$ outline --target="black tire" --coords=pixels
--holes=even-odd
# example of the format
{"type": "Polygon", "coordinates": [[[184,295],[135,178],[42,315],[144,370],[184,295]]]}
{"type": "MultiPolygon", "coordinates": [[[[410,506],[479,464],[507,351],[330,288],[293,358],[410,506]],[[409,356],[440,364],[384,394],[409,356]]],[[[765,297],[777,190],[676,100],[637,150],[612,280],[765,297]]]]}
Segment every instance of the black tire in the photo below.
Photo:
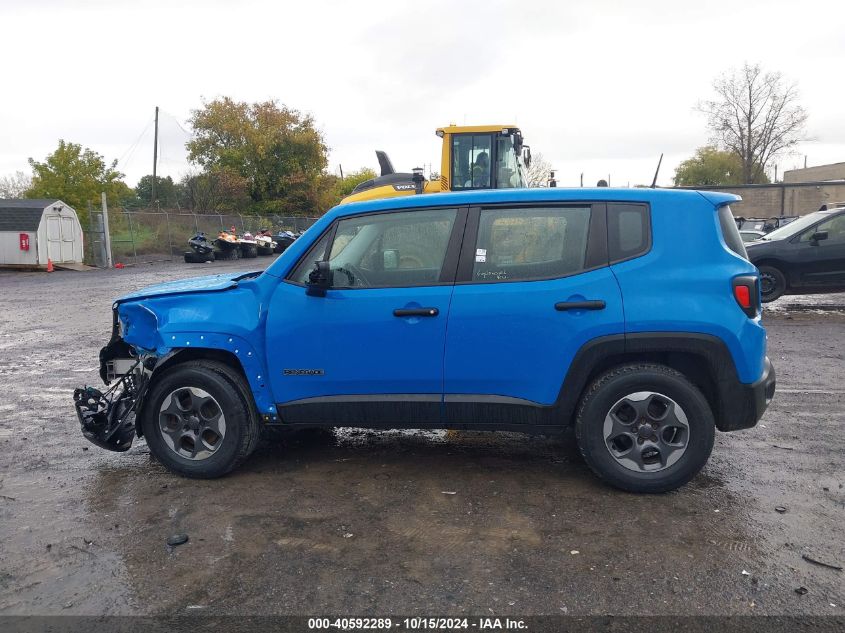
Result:
{"type": "Polygon", "coordinates": [[[230,250],[218,250],[214,252],[215,259],[221,261],[225,261],[237,259],[239,258],[239,249],[232,249],[230,250]]]}
{"type": "Polygon", "coordinates": [[[271,247],[257,247],[257,254],[260,256],[269,256],[273,254],[275,250],[271,247]]]}
{"type": "Polygon", "coordinates": [[[203,263],[215,260],[215,256],[213,252],[204,255],[197,253],[193,251],[189,251],[184,253],[184,259],[186,263],[203,263]]]}
{"type": "Polygon", "coordinates": [[[173,472],[190,478],[214,478],[223,476],[241,464],[255,449],[260,437],[261,429],[249,389],[241,375],[223,363],[215,361],[195,360],[171,367],[154,380],[141,413],[141,426],[152,455],[173,472]],[[198,459],[185,458],[167,443],[162,425],[162,406],[181,390],[190,389],[209,394],[225,418],[225,431],[219,439],[220,444],[206,457],[198,459]]]}
{"type": "Polygon", "coordinates": [[[241,257],[244,258],[249,258],[249,259],[257,257],[257,250],[256,246],[249,245],[251,246],[246,246],[241,248],[241,257]]]}
{"type": "Polygon", "coordinates": [[[787,291],[787,281],[783,272],[774,266],[763,265],[759,267],[761,279],[761,288],[762,302],[767,303],[773,301],[781,297],[787,291]]]}
{"type": "MultiPolygon", "coordinates": [[[[703,468],[711,453],[715,434],[715,423],[712,411],[701,391],[679,372],[659,364],[645,363],[619,366],[603,374],[590,385],[581,399],[576,418],[575,431],[579,450],[592,471],[600,478],[613,486],[630,492],[643,493],[660,493],[674,490],[688,482],[703,468]],[[646,472],[627,467],[612,453],[605,438],[605,421],[610,419],[611,410],[629,397],[643,392],[651,392],[658,400],[662,397],[680,407],[687,421],[685,447],[675,462],[662,466],[658,461],[655,465],[660,469],[646,472]]],[[[646,420],[644,416],[638,421],[635,414],[632,428],[646,420]]],[[[636,441],[631,442],[631,450],[636,450],[639,435],[636,441]]],[[[641,444],[645,450],[649,444],[641,444]]]]}

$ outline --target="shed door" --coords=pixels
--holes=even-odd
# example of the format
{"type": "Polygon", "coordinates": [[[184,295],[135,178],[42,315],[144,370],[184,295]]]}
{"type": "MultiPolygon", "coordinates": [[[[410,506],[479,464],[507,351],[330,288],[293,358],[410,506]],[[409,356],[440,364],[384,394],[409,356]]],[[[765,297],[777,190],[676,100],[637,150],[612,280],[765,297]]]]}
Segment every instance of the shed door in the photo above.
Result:
{"type": "Polygon", "coordinates": [[[50,215],[45,217],[47,224],[47,250],[48,258],[55,263],[63,261],[62,256],[62,230],[61,217],[57,215],[50,215]]]}
{"type": "Polygon", "coordinates": [[[62,236],[61,248],[62,262],[71,262],[75,261],[74,254],[74,240],[75,236],[73,217],[61,216],[61,238],[62,236]]]}

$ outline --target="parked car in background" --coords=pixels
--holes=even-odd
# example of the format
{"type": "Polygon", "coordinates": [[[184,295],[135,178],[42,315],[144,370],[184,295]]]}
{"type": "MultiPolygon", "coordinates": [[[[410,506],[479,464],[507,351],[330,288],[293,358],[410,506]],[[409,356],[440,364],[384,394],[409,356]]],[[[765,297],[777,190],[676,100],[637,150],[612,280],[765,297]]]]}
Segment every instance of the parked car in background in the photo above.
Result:
{"type": "Polygon", "coordinates": [[[758,231],[763,233],[767,233],[784,226],[795,220],[801,216],[775,216],[768,218],[747,218],[740,216],[735,218],[737,225],[740,231],[758,231]]]}
{"type": "Polygon", "coordinates": [[[740,235],[744,243],[745,242],[752,242],[760,239],[767,234],[763,231],[755,230],[740,230],[740,235]]]}
{"type": "Polygon", "coordinates": [[[738,197],[723,193],[643,189],[567,189],[543,188],[408,196],[340,205],[326,214],[262,273],[226,274],[158,285],[131,293],[114,302],[112,339],[100,353],[101,376],[114,390],[77,389],[74,396],[84,435],[100,447],[126,451],[136,435],[143,435],[156,458],[170,470],[191,477],[215,478],[232,470],[254,450],[262,426],[291,430],[316,427],[435,428],[559,433],[573,426],[579,449],[594,473],[616,487],[635,492],[662,492],[677,488],[695,476],[709,459],[716,432],[754,427],[775,394],[775,372],[766,354],[766,334],[761,322],[757,269],[749,262],[729,206],[738,197]]]}
{"type": "Polygon", "coordinates": [[[765,235],[760,240],[745,245],[751,262],[758,267],[761,277],[761,289],[763,301],[770,302],[785,294],[834,292],[845,291],[845,208],[838,207],[811,213],[765,235]]]}

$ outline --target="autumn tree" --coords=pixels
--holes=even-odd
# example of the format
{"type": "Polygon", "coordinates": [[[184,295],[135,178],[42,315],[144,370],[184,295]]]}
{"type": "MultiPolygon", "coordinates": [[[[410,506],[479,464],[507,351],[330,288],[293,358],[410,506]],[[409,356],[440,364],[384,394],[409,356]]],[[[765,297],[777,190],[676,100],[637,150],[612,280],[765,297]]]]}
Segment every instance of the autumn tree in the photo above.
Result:
{"type": "MultiPolygon", "coordinates": [[[[694,156],[681,162],[675,170],[674,181],[675,186],[711,186],[743,184],[743,166],[740,157],[733,152],[720,150],[713,146],[705,146],[697,149],[694,156]]],[[[762,174],[758,182],[768,182],[766,175],[762,174]]]]}
{"type": "Polygon", "coordinates": [[[798,103],[798,92],[795,84],[786,82],[780,73],[764,72],[759,65],[745,64],[740,70],[720,77],[713,84],[716,98],[699,103],[698,109],[706,115],[716,144],[721,148],[738,156],[742,167],[742,182],[747,184],[763,182],[767,168],[774,157],[795,147],[803,138],[808,114],[798,103]]]}
{"type": "Polygon", "coordinates": [[[254,103],[238,102],[226,97],[209,102],[194,112],[190,120],[195,135],[187,144],[189,159],[215,178],[240,178],[245,183],[252,210],[262,213],[274,212],[291,214],[314,213],[321,198],[321,178],[327,165],[327,146],[312,117],[273,101],[254,103]]]}
{"type": "Polygon", "coordinates": [[[108,164],[101,155],[88,148],[83,149],[81,145],[60,140],[58,148],[41,163],[31,158],[29,162],[33,172],[32,183],[25,193],[27,198],[57,198],[65,202],[85,216],[88,203],[100,205],[101,192],[105,192],[110,202],[121,203],[134,197],[134,193],[122,180],[124,175],[116,169],[117,161],[108,164]]]}

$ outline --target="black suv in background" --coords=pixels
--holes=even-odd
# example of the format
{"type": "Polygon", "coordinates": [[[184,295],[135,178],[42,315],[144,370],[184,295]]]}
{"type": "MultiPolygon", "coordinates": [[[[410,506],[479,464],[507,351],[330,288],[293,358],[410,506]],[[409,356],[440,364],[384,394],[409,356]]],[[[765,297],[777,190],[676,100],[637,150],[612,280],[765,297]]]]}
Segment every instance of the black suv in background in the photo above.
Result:
{"type": "Polygon", "coordinates": [[[833,292],[845,291],[845,206],[818,211],[802,217],[763,236],[760,240],[746,244],[748,256],[760,271],[762,298],[764,302],[771,302],[784,294],[833,292]]]}

